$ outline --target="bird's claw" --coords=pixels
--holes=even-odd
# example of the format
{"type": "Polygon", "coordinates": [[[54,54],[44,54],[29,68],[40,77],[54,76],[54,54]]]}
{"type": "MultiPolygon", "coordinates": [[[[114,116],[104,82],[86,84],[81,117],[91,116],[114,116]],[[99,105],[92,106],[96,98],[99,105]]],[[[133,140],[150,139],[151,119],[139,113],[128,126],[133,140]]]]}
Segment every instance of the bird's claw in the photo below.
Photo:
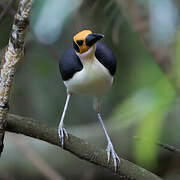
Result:
{"type": "Polygon", "coordinates": [[[116,153],[113,146],[111,142],[109,142],[107,148],[106,147],[107,157],[108,164],[110,161],[110,157],[111,155],[113,160],[115,171],[116,173],[117,167],[117,162],[119,161],[120,163],[120,159],[116,153]]]}
{"type": "Polygon", "coordinates": [[[66,137],[68,140],[68,134],[66,130],[63,126],[59,126],[58,131],[59,138],[61,142],[61,146],[64,147],[64,138],[66,137]]]}

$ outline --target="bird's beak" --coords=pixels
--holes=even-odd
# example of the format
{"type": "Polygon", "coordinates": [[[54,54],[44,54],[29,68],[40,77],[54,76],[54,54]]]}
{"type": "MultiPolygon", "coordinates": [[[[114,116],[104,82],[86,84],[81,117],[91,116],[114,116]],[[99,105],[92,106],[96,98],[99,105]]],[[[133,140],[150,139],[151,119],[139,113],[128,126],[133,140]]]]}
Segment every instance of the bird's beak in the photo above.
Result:
{"type": "Polygon", "coordinates": [[[86,45],[90,47],[95,44],[98,40],[102,39],[104,36],[103,34],[91,33],[93,34],[89,34],[86,38],[86,45]]]}

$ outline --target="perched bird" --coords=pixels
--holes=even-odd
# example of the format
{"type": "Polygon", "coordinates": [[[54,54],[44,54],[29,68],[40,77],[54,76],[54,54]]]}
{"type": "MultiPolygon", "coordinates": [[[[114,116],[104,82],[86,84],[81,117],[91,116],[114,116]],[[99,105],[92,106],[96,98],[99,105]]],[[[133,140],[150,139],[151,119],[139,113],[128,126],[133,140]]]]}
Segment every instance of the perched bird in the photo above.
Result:
{"type": "Polygon", "coordinates": [[[113,81],[113,77],[115,73],[116,69],[116,60],[111,50],[102,43],[97,42],[105,36],[101,34],[93,33],[89,30],[83,30],[75,35],[73,38],[73,47],[64,52],[64,53],[60,59],[59,63],[59,67],[62,78],[65,85],[67,89],[67,95],[66,102],[64,108],[59,125],[58,132],[61,143],[63,148],[65,135],[68,138],[68,134],[64,126],[64,119],[70,98],[72,94],[87,94],[92,95],[94,99],[94,103],[93,105],[103,129],[108,142],[107,148],[106,148],[108,159],[107,157],[109,163],[110,157],[114,158],[113,159],[114,165],[116,171],[117,165],[117,161],[121,161],[120,160],[114,149],[113,145],[105,127],[105,126],[101,117],[101,109],[102,97],[105,95],[112,85],[113,81]]]}

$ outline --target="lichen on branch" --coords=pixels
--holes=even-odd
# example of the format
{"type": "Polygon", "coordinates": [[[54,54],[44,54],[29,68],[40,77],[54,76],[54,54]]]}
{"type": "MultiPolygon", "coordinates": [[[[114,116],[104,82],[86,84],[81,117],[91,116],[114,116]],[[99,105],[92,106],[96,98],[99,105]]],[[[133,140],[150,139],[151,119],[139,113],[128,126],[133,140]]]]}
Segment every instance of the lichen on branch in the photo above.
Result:
{"type": "Polygon", "coordinates": [[[12,30],[10,35],[9,42],[6,49],[5,53],[1,61],[0,80],[0,153],[2,152],[3,148],[4,131],[6,124],[6,116],[9,108],[9,104],[10,96],[12,88],[13,81],[18,64],[20,63],[23,58],[24,52],[25,37],[27,33],[29,22],[29,17],[32,4],[32,0],[20,0],[17,12],[14,17],[14,21],[12,26],[12,30]]]}

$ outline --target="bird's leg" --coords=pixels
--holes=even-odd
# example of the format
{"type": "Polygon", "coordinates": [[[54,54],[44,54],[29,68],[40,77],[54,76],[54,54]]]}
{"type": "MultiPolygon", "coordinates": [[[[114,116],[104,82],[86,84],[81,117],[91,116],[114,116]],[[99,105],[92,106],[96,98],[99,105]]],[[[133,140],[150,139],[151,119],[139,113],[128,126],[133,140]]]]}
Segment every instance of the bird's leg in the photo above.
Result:
{"type": "Polygon", "coordinates": [[[64,119],[67,109],[68,105],[71,95],[72,94],[67,93],[67,96],[63,112],[61,118],[58,129],[58,134],[61,141],[62,148],[64,145],[64,133],[65,135],[68,139],[68,134],[65,128],[64,127],[64,119]]]}
{"type": "Polygon", "coordinates": [[[107,148],[106,148],[108,159],[108,164],[110,160],[110,156],[112,156],[114,164],[115,172],[117,169],[117,161],[121,162],[120,161],[120,159],[116,153],[114,149],[113,145],[109,136],[106,129],[100,114],[98,111],[98,118],[102,126],[106,137],[108,142],[107,148]]]}

